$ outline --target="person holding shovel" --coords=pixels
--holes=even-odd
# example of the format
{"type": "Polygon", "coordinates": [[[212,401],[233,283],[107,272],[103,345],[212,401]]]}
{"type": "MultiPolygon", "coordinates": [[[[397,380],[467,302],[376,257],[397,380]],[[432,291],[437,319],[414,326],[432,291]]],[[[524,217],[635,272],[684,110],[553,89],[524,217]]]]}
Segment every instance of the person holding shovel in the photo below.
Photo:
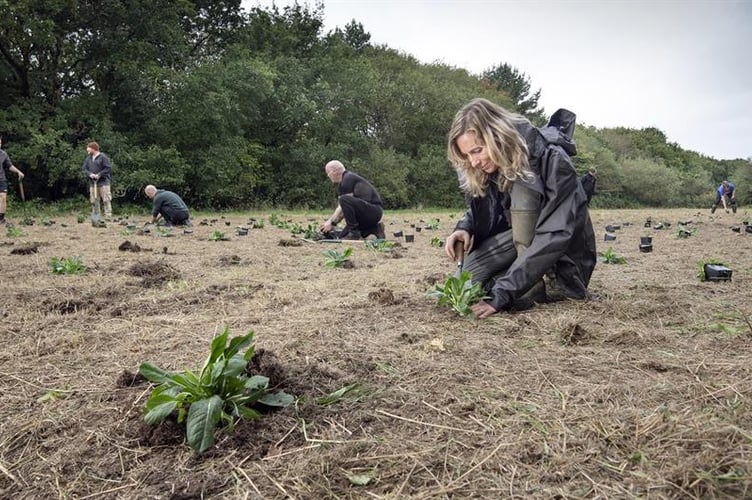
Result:
{"type": "Polygon", "coordinates": [[[476,318],[484,318],[504,310],[520,310],[549,299],[543,277],[552,274],[548,285],[570,299],[587,298],[587,287],[596,263],[595,237],[589,215],[586,196],[570,158],[576,151],[572,136],[575,126],[575,114],[562,108],[553,114],[547,127],[537,128],[522,116],[510,112],[486,99],[478,98],[469,102],[456,114],[448,136],[448,157],[458,174],[461,189],[465,192],[468,209],[446,241],[445,252],[452,259],[458,258],[457,252],[469,252],[463,268],[471,273],[473,282],[482,283],[490,298],[471,306],[476,318]]]}
{"type": "Polygon", "coordinates": [[[96,142],[89,142],[86,147],[87,155],[83,163],[83,171],[89,181],[89,188],[90,202],[92,206],[92,222],[99,222],[98,217],[100,213],[100,199],[104,207],[105,217],[106,221],[111,221],[112,217],[112,211],[111,176],[112,168],[110,158],[100,151],[100,145],[96,142]]]}
{"type": "Polygon", "coordinates": [[[716,199],[711,209],[711,214],[713,214],[721,202],[726,213],[729,213],[729,206],[731,207],[734,213],[736,213],[737,209],[735,185],[728,180],[724,180],[716,191],[716,199]]]}
{"type": "Polygon", "coordinates": [[[338,184],[338,205],[331,217],[319,228],[323,234],[333,234],[335,224],[344,219],[346,225],[338,235],[339,239],[358,240],[373,234],[379,239],[385,239],[384,224],[380,222],[383,214],[383,202],[376,188],[369,182],[358,174],[346,170],[343,164],[337,160],[332,160],[325,165],[325,171],[331,182],[338,184]]]}
{"type": "MultiPolygon", "coordinates": [[[[7,170],[16,174],[20,183],[24,177],[24,174],[16,167],[12,163],[7,153],[2,149],[0,149],[0,226],[6,224],[5,218],[7,206],[7,192],[8,186],[5,172],[6,168],[7,170]]],[[[0,138],[0,148],[2,147],[2,138],[0,138]]]]}
{"type": "Polygon", "coordinates": [[[160,218],[163,218],[167,226],[180,225],[191,226],[189,210],[187,206],[180,196],[171,191],[158,189],[153,185],[147,185],[144,189],[144,193],[148,198],[153,200],[152,219],[152,224],[157,223],[160,218]]]}

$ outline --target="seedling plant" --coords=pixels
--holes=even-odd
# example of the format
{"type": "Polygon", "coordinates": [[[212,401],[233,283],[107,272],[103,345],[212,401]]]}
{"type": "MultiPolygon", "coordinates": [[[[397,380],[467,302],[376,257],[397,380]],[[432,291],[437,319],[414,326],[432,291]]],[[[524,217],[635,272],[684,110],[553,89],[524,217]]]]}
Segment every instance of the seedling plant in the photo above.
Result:
{"type": "Polygon", "coordinates": [[[246,368],[255,353],[254,331],[228,340],[230,328],[226,327],[222,333],[211,341],[210,353],[198,374],[191,371],[169,372],[148,363],[143,363],[138,370],[145,378],[159,385],[154,389],[146,403],[144,419],[149,424],[156,425],[176,411],[178,424],[185,422],[188,445],[198,453],[204,452],[214,444],[217,428],[222,426],[231,431],[240,419],[250,420],[260,418],[258,404],[270,407],[284,407],[294,402],[294,397],[281,391],[276,393],[268,392],[269,378],[260,375],[246,376],[246,368]]]}
{"type": "Polygon", "coordinates": [[[365,245],[368,250],[379,252],[388,252],[392,251],[395,243],[384,239],[375,239],[373,240],[366,240],[365,245]]]}
{"type": "Polygon", "coordinates": [[[342,267],[346,261],[348,261],[353,252],[353,247],[349,247],[342,252],[332,249],[330,249],[324,252],[325,260],[324,266],[335,268],[342,267]]]}
{"type": "Polygon", "coordinates": [[[225,233],[221,231],[217,230],[216,230],[210,235],[209,240],[212,241],[223,241],[227,239],[225,233]]]}
{"type": "Polygon", "coordinates": [[[55,257],[50,258],[49,263],[50,270],[53,274],[64,275],[80,274],[86,271],[86,267],[83,262],[81,256],[74,257],[61,258],[55,257]]]}
{"type": "Polygon", "coordinates": [[[471,306],[487,298],[483,289],[481,283],[473,283],[471,273],[467,271],[462,271],[459,276],[449,275],[443,284],[439,284],[435,285],[434,289],[428,291],[426,295],[438,298],[438,305],[448,307],[461,316],[472,316],[471,306]]]}
{"type": "Polygon", "coordinates": [[[614,251],[613,247],[609,247],[606,251],[602,252],[600,256],[602,261],[605,263],[614,264],[622,264],[626,263],[626,257],[620,256],[614,251]]]}
{"type": "Polygon", "coordinates": [[[22,230],[16,226],[8,225],[7,228],[6,232],[6,236],[11,238],[18,237],[22,237],[26,235],[26,233],[22,230]]]}
{"type": "Polygon", "coordinates": [[[430,246],[439,248],[443,247],[444,243],[439,237],[433,236],[430,242],[430,246]]]}

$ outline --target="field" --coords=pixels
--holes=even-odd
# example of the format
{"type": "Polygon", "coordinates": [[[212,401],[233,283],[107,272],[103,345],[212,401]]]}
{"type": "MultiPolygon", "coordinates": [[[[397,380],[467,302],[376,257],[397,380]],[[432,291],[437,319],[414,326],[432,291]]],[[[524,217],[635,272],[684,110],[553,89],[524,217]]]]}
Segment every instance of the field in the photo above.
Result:
{"type": "MultiPolygon", "coordinates": [[[[11,217],[21,235],[0,238],[0,498],[59,498],[191,499],[195,498],[752,498],[752,235],[740,224],[746,215],[677,210],[592,211],[599,249],[625,257],[626,264],[598,263],[591,284],[591,300],[544,303],[528,311],[499,314],[480,322],[459,317],[424,294],[455,268],[430,239],[446,237],[459,213],[386,212],[387,234],[439,218],[438,230],[424,229],[389,252],[367,249],[363,242],[341,244],[306,242],[269,222],[270,213],[236,214],[196,219],[192,234],[141,234],[118,223],[99,229],[70,215],[24,227],[11,217]],[[216,446],[199,456],[186,445],[184,429],[172,420],[155,427],[143,422],[143,408],[152,386],[136,373],[145,360],[169,370],[198,369],[208,353],[211,339],[227,326],[233,335],[256,331],[256,368],[276,387],[296,396],[296,404],[218,434],[216,446]],[[734,271],[732,281],[700,282],[697,261],[716,259],[734,271]],[[60,275],[50,272],[50,258],[78,257],[88,268],[83,274],[60,275]],[[327,268],[323,252],[353,247],[352,268],[327,268]],[[266,223],[243,237],[235,233],[251,216],[266,223]],[[349,385],[353,390],[327,405],[321,398],[349,385]],[[653,252],[643,253],[637,249],[642,235],[653,236],[653,252]],[[604,226],[617,224],[616,241],[604,241],[604,226]],[[691,221],[689,237],[678,237],[678,221],[691,221]],[[210,241],[215,231],[225,232],[229,241],[210,241]],[[672,226],[653,229],[661,221],[672,226]]],[[[295,213],[282,218],[304,226],[324,220],[295,213]]],[[[146,219],[122,221],[141,228],[146,219]]]]}

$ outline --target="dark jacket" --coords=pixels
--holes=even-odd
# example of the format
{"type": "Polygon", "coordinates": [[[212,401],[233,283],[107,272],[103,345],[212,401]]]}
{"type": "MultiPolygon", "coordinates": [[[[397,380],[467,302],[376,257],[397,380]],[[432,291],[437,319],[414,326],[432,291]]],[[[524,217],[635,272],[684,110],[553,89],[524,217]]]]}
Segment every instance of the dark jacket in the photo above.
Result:
{"type": "Polygon", "coordinates": [[[94,181],[89,178],[89,174],[99,174],[99,178],[97,182],[98,186],[105,186],[111,184],[111,162],[108,156],[100,152],[95,159],[92,155],[87,155],[83,163],[83,171],[91,185],[94,181]]]}
{"type": "MultiPolygon", "coordinates": [[[[586,298],[588,284],[596,263],[595,238],[587,206],[586,196],[569,156],[576,155],[576,148],[572,139],[576,116],[569,111],[561,109],[554,113],[547,127],[537,128],[528,122],[517,124],[517,130],[527,142],[530,168],[536,175],[529,187],[541,195],[540,213],[536,226],[534,239],[524,254],[513,262],[506,272],[495,280],[489,302],[497,311],[509,309],[513,302],[548,272],[554,271],[557,284],[565,295],[572,298],[586,298]]],[[[474,248],[490,236],[509,229],[509,217],[510,197],[508,192],[500,192],[493,181],[484,196],[470,199],[467,212],[455,228],[465,230],[475,237],[474,248]]]]}
{"type": "Polygon", "coordinates": [[[597,178],[589,172],[586,172],[580,179],[584,191],[585,191],[588,204],[590,202],[595,191],[596,184],[597,178]]]}

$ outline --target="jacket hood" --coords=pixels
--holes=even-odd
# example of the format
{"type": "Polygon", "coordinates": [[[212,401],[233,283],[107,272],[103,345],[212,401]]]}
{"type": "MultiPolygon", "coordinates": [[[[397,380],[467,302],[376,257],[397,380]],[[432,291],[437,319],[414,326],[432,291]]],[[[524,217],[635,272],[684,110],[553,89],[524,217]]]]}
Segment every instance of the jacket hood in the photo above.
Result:
{"type": "Polygon", "coordinates": [[[576,116],[573,112],[565,109],[558,109],[551,117],[546,127],[538,128],[526,121],[518,123],[516,128],[526,141],[528,146],[530,159],[539,158],[544,152],[547,146],[553,144],[562,147],[567,154],[571,157],[576,155],[576,146],[573,140],[573,136],[575,128],[576,116]]]}

